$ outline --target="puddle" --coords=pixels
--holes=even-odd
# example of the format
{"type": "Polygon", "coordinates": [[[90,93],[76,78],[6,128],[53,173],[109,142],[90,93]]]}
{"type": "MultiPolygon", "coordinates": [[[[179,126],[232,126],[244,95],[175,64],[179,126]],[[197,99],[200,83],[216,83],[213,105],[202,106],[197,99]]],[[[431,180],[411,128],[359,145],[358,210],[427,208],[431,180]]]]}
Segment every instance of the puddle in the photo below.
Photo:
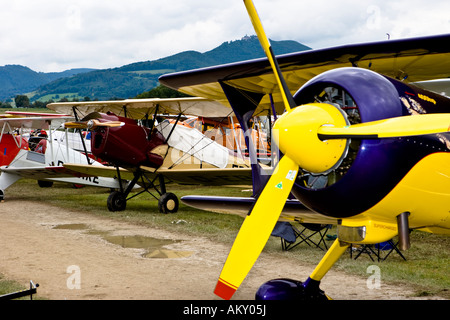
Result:
{"type": "Polygon", "coordinates": [[[173,259],[176,258],[185,258],[190,256],[194,253],[190,251],[180,251],[161,249],[155,249],[157,250],[150,251],[143,255],[143,257],[150,258],[173,259]]]}
{"type": "Polygon", "coordinates": [[[75,230],[84,230],[90,228],[85,224],[77,223],[79,224],[66,224],[58,225],[54,227],[52,228],[54,229],[58,229],[75,230]]]}
{"type": "Polygon", "coordinates": [[[116,236],[106,235],[102,237],[107,241],[111,243],[119,245],[125,248],[139,248],[143,249],[152,248],[158,248],[174,243],[181,242],[176,240],[160,239],[155,238],[136,235],[134,236],[116,236]]]}
{"type": "Polygon", "coordinates": [[[144,249],[147,251],[143,255],[143,257],[150,258],[167,258],[171,259],[174,258],[178,258],[189,257],[194,252],[186,251],[179,251],[175,250],[163,249],[163,246],[181,242],[180,240],[161,239],[143,236],[116,236],[106,235],[101,237],[111,243],[119,245],[125,248],[131,248],[144,249]]]}
{"type": "Polygon", "coordinates": [[[131,236],[118,236],[110,235],[109,232],[90,229],[86,224],[64,224],[55,226],[53,229],[80,230],[88,230],[88,234],[96,235],[113,244],[119,245],[125,248],[145,249],[146,251],[142,256],[146,258],[170,259],[177,258],[182,258],[191,256],[194,252],[190,251],[184,251],[172,250],[163,248],[164,246],[181,242],[181,240],[161,239],[137,235],[131,236]]]}

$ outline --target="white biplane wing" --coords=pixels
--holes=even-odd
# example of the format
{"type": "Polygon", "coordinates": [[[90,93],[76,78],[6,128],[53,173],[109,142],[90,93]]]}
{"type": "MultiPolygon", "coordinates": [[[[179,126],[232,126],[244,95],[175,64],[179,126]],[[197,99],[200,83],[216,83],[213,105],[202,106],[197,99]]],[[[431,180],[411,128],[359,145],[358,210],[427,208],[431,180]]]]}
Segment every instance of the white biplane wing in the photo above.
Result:
{"type": "Polygon", "coordinates": [[[41,180],[52,178],[85,177],[90,177],[77,171],[70,170],[64,166],[50,166],[28,167],[14,167],[2,166],[0,169],[1,173],[13,174],[25,178],[41,180]]]}
{"type": "Polygon", "coordinates": [[[200,116],[207,117],[227,117],[233,114],[232,109],[227,105],[222,104],[216,101],[203,98],[192,97],[186,98],[167,98],[133,99],[106,101],[63,102],[53,103],[47,105],[48,108],[59,113],[70,114],[74,114],[74,107],[80,113],[84,115],[94,112],[100,112],[105,113],[109,111],[117,115],[139,119],[156,112],[170,114],[179,114],[200,116]]]}
{"type": "MultiPolygon", "coordinates": [[[[161,168],[157,170],[142,166],[139,168],[147,172],[148,176],[154,178],[158,174],[162,175],[170,181],[182,184],[189,184],[198,185],[200,184],[222,186],[221,185],[252,185],[251,168],[225,168],[221,169],[217,168],[190,169],[175,169],[161,168]]],[[[72,172],[77,172],[85,176],[92,176],[117,177],[117,169],[113,167],[103,166],[94,166],[68,163],[63,166],[72,172]]],[[[119,168],[121,177],[130,180],[133,178],[133,172],[122,168],[119,168]]]]}
{"type": "Polygon", "coordinates": [[[56,116],[38,117],[21,117],[23,118],[12,117],[0,118],[0,125],[3,129],[2,132],[12,130],[12,128],[42,129],[47,130],[50,128],[50,124],[53,127],[57,127],[68,121],[73,121],[74,118],[71,116],[62,116],[54,115],[56,116]]]}

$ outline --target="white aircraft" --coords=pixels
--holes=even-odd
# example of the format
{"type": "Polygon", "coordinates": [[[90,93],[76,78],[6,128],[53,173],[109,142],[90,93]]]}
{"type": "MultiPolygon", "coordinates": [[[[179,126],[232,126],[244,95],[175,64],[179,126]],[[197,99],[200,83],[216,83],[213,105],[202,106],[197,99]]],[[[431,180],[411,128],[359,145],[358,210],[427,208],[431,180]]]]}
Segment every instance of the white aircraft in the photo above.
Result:
{"type": "MultiPolygon", "coordinates": [[[[76,138],[77,134],[57,130],[62,128],[63,123],[73,120],[73,117],[57,115],[35,116],[40,114],[28,113],[28,117],[21,115],[4,115],[0,120],[0,200],[4,200],[5,190],[21,178],[29,178],[38,180],[40,186],[51,186],[55,181],[71,183],[75,185],[88,185],[107,188],[119,188],[119,179],[111,178],[87,176],[70,170],[64,167],[64,163],[69,163],[89,164],[95,166],[102,166],[102,164],[88,157],[87,153],[80,152],[70,147],[69,141],[76,138]],[[32,135],[32,129],[38,129],[35,136],[32,135]]],[[[78,142],[83,141],[78,134],[78,142]]]]}

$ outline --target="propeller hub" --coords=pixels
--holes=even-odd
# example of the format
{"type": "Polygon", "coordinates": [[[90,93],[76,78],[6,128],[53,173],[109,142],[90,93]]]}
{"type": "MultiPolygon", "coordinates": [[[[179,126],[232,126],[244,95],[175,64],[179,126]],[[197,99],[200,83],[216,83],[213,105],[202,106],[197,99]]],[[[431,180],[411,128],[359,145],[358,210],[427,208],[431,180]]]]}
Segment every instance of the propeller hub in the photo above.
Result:
{"type": "Polygon", "coordinates": [[[338,167],[347,153],[349,140],[345,139],[320,140],[317,131],[322,126],[333,126],[342,127],[350,125],[343,111],[333,105],[324,103],[312,103],[297,107],[282,115],[277,121],[274,126],[274,136],[281,152],[293,160],[301,168],[309,172],[316,174],[324,174],[338,167]]]}
{"type": "Polygon", "coordinates": [[[88,120],[87,125],[86,125],[88,130],[91,130],[95,125],[95,124],[94,120],[88,120]]]}

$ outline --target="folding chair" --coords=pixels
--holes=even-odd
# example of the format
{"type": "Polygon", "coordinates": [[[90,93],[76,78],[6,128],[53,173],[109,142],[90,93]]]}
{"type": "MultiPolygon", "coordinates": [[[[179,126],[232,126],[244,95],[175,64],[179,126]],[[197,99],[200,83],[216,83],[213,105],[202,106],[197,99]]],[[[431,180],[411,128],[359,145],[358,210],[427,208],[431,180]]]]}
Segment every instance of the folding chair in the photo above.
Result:
{"type": "Polygon", "coordinates": [[[278,222],[271,235],[280,237],[281,241],[282,250],[287,251],[292,249],[302,243],[306,243],[307,245],[319,248],[322,250],[329,250],[324,238],[331,227],[331,225],[305,223],[301,223],[302,229],[301,231],[288,222],[278,222]],[[311,237],[318,235],[319,240],[317,241],[311,237]],[[322,248],[321,243],[323,246],[322,248]]]}
{"type": "Polygon", "coordinates": [[[375,247],[378,251],[378,253],[379,261],[383,261],[387,259],[390,254],[394,251],[398,253],[402,259],[406,261],[406,259],[399,249],[398,248],[398,240],[395,244],[391,238],[391,240],[381,243],[376,244],[375,247]],[[383,255],[382,253],[384,250],[385,254],[383,255]]]}
{"type": "Polygon", "coordinates": [[[375,261],[373,257],[371,256],[373,255],[377,257],[378,261],[380,261],[380,259],[376,251],[374,251],[372,245],[362,245],[358,247],[351,245],[349,249],[350,249],[350,258],[354,259],[353,258],[353,253],[354,251],[358,251],[357,255],[355,256],[354,260],[358,259],[362,254],[367,254],[370,259],[374,262],[375,261]]]}
{"type": "MultiPolygon", "coordinates": [[[[394,243],[392,239],[391,240],[373,245],[362,245],[359,249],[358,253],[353,260],[355,260],[363,253],[367,254],[372,261],[375,261],[372,255],[376,257],[378,262],[381,261],[385,261],[392,252],[394,251],[398,253],[402,259],[406,261],[406,259],[397,246],[398,242],[394,243]]],[[[350,248],[350,257],[352,258],[354,249],[353,245],[350,248]]]]}

